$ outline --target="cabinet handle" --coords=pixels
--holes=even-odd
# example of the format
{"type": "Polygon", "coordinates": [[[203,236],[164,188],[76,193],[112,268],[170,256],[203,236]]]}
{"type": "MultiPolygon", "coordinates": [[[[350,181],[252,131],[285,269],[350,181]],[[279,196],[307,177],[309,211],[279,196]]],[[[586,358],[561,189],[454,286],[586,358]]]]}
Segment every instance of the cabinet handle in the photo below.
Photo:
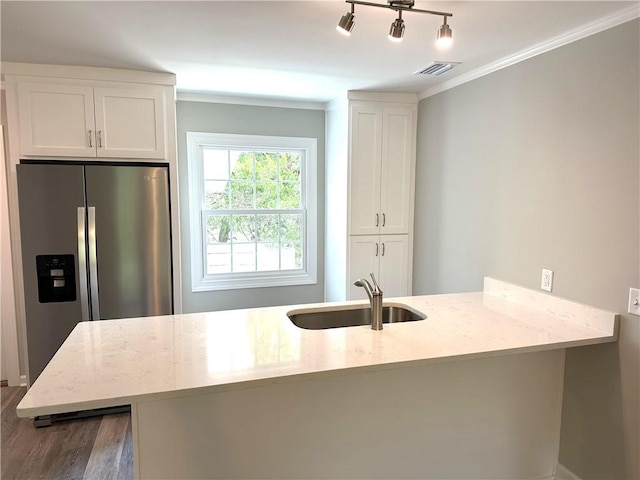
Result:
{"type": "Polygon", "coordinates": [[[384,227],[386,223],[386,216],[384,212],[382,215],[382,226],[384,227]]]}
{"type": "Polygon", "coordinates": [[[98,129],[97,134],[98,148],[103,148],[102,141],[102,131],[98,129]]]}
{"type": "Polygon", "coordinates": [[[93,148],[92,135],[92,130],[89,130],[88,133],[88,137],[89,147],[93,148]]]}
{"type": "Polygon", "coordinates": [[[376,215],[375,227],[378,227],[379,225],[379,215],[377,212],[376,215]]]}
{"type": "Polygon", "coordinates": [[[382,256],[386,255],[385,254],[385,244],[383,241],[382,246],[382,256]]]}
{"type": "Polygon", "coordinates": [[[376,241],[376,251],[375,256],[377,257],[379,254],[379,245],[376,241]]]}

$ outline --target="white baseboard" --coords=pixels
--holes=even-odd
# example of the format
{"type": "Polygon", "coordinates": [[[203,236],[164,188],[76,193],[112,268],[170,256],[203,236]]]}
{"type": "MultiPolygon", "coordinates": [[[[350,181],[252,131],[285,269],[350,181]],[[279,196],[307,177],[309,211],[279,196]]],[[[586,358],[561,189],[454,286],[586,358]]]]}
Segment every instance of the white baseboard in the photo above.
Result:
{"type": "Polygon", "coordinates": [[[562,465],[558,463],[556,467],[555,480],[582,480],[580,477],[567,468],[562,465]]]}

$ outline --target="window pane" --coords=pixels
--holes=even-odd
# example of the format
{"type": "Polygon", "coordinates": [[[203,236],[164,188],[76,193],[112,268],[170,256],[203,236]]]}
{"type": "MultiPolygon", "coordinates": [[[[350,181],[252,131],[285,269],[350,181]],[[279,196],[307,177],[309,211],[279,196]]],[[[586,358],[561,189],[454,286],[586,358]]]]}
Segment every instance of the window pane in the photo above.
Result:
{"type": "Polygon", "coordinates": [[[298,242],[293,244],[291,248],[294,250],[294,257],[295,265],[292,269],[302,269],[303,267],[303,261],[302,263],[303,254],[304,250],[302,242],[298,242]]]}
{"type": "Polygon", "coordinates": [[[281,240],[283,255],[283,264],[281,268],[286,269],[295,269],[302,268],[303,248],[302,250],[303,240],[303,219],[301,214],[283,214],[281,217],[281,240]],[[284,260],[285,258],[284,251],[290,252],[293,260],[285,265],[284,260]]]}
{"type": "Polygon", "coordinates": [[[210,274],[231,273],[231,261],[232,257],[231,252],[231,244],[216,244],[214,245],[207,245],[206,274],[210,274]]]}
{"type": "Polygon", "coordinates": [[[237,243],[239,244],[234,244],[232,260],[233,264],[233,272],[247,272],[256,270],[256,253],[255,251],[256,243],[237,243]]]}
{"type": "Polygon", "coordinates": [[[230,236],[231,216],[207,216],[207,244],[224,243],[229,242],[230,236]]]}
{"type": "Polygon", "coordinates": [[[280,269],[280,247],[278,243],[259,243],[257,246],[257,271],[276,271],[280,269]]]}
{"type": "Polygon", "coordinates": [[[256,208],[261,209],[273,209],[278,208],[278,184],[275,182],[256,182],[256,208]]]}
{"type": "Polygon", "coordinates": [[[255,165],[256,177],[257,180],[266,180],[277,181],[278,175],[278,153],[262,153],[256,152],[255,155],[256,161],[255,165]]]}
{"type": "Polygon", "coordinates": [[[281,253],[281,270],[291,270],[302,269],[302,244],[298,242],[297,243],[293,243],[282,246],[281,253]]]}
{"type": "Polygon", "coordinates": [[[297,181],[299,184],[301,176],[301,153],[282,153],[280,159],[280,176],[281,180],[297,181]]]}
{"type": "Polygon", "coordinates": [[[212,149],[208,148],[203,150],[203,167],[204,179],[228,180],[229,176],[229,151],[226,149],[212,149]]]}
{"type": "Polygon", "coordinates": [[[256,235],[255,215],[234,215],[232,219],[232,236],[234,242],[251,242],[255,241],[256,235]]]}
{"type": "Polygon", "coordinates": [[[257,241],[278,243],[279,239],[279,215],[275,214],[265,214],[261,215],[256,215],[256,222],[257,230],[256,239],[257,241]]]}
{"type": "Polygon", "coordinates": [[[251,181],[232,181],[230,185],[231,191],[231,209],[250,209],[254,208],[254,183],[251,181]]]}
{"type": "Polygon", "coordinates": [[[231,175],[232,179],[253,181],[254,177],[254,170],[253,153],[251,152],[235,151],[231,153],[231,175]]]}
{"type": "Polygon", "coordinates": [[[223,181],[207,180],[205,183],[205,189],[204,208],[208,210],[219,209],[225,209],[229,208],[229,199],[228,188],[229,182],[223,181]]]}
{"type": "Polygon", "coordinates": [[[302,207],[301,202],[301,192],[300,183],[286,182],[281,184],[281,189],[280,194],[281,204],[280,208],[284,209],[291,208],[295,208],[297,209],[302,207]]]}

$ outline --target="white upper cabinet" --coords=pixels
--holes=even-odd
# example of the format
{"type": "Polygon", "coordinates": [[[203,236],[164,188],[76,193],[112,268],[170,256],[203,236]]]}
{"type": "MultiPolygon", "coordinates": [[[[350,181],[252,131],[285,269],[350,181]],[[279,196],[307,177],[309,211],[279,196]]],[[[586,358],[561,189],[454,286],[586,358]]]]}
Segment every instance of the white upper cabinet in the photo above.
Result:
{"type": "Polygon", "coordinates": [[[21,150],[22,155],[121,158],[161,159],[165,157],[165,107],[163,90],[149,87],[131,88],[96,88],[78,85],[19,83],[18,88],[18,98],[21,150]]]}
{"type": "Polygon", "coordinates": [[[140,158],[164,158],[164,97],[162,91],[141,89],[139,90],[127,89],[95,88],[94,92],[95,114],[96,129],[98,137],[98,156],[140,158]]]}
{"type": "Polygon", "coordinates": [[[408,234],[410,229],[411,213],[412,169],[414,165],[416,109],[415,105],[382,103],[381,102],[351,102],[350,109],[350,183],[349,234],[354,235],[391,234],[408,234]]]}

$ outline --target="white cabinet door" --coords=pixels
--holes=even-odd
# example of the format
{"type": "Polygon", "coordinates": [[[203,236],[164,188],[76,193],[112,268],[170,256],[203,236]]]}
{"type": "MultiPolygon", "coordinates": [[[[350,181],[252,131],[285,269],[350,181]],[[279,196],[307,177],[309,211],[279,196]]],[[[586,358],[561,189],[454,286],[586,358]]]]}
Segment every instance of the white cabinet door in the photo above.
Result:
{"type": "Polygon", "coordinates": [[[96,157],[93,98],[93,88],[80,86],[35,84],[22,83],[18,87],[18,93],[21,151],[23,155],[96,157]]]}
{"type": "Polygon", "coordinates": [[[143,158],[164,158],[165,154],[164,121],[164,100],[163,91],[142,89],[94,88],[98,157],[143,158]]]}
{"type": "Polygon", "coordinates": [[[383,110],[382,135],[381,187],[380,192],[381,224],[380,234],[402,234],[409,233],[410,217],[412,155],[413,157],[414,115],[415,107],[411,105],[384,105],[383,110]]]}
{"type": "Polygon", "coordinates": [[[349,236],[349,245],[348,300],[368,299],[366,293],[362,287],[357,287],[352,284],[361,277],[370,280],[369,274],[373,272],[376,277],[385,297],[410,296],[409,285],[409,247],[408,235],[368,235],[366,236],[349,236]]]}
{"type": "Polygon", "coordinates": [[[380,105],[373,103],[355,103],[350,106],[350,157],[349,228],[349,233],[353,235],[359,235],[378,234],[381,220],[380,203],[382,112],[380,105]]]}
{"type": "Polygon", "coordinates": [[[414,154],[415,119],[416,105],[386,104],[371,102],[354,102],[350,108],[350,182],[349,234],[354,235],[391,234],[409,234],[411,218],[411,200],[412,170],[414,154]]]}
{"type": "Polygon", "coordinates": [[[380,242],[379,271],[379,283],[385,298],[392,297],[406,296],[410,295],[408,278],[409,272],[408,266],[409,262],[408,239],[408,235],[380,235],[380,242]]]}
{"type": "Polygon", "coordinates": [[[369,275],[372,271],[378,280],[380,247],[378,234],[370,236],[349,236],[349,251],[348,286],[348,300],[368,299],[365,290],[361,287],[354,286],[354,282],[360,278],[365,278],[369,281],[369,275]]]}

